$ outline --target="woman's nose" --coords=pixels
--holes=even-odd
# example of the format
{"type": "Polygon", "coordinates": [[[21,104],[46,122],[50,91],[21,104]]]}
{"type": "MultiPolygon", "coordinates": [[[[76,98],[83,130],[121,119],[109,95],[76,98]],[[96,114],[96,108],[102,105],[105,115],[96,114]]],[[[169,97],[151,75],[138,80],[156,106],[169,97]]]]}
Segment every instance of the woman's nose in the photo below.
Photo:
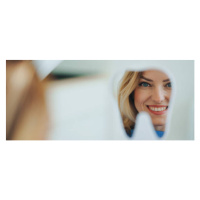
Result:
{"type": "Polygon", "coordinates": [[[157,88],[154,88],[152,96],[152,100],[156,103],[161,103],[163,100],[164,102],[165,96],[163,88],[159,87],[155,87],[157,88]]]}

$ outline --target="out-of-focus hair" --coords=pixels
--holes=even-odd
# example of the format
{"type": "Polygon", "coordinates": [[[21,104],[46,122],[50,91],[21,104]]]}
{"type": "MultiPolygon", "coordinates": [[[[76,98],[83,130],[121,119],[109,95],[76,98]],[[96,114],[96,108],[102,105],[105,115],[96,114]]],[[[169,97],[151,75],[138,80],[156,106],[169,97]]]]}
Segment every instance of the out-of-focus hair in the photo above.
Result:
{"type": "Polygon", "coordinates": [[[39,79],[35,70],[32,65],[31,61],[22,61],[18,60],[16,61],[12,60],[8,60],[6,63],[6,140],[36,140],[45,139],[47,131],[48,123],[48,118],[47,109],[45,101],[44,85],[39,79]]]}
{"type": "Polygon", "coordinates": [[[118,94],[118,104],[119,108],[122,118],[124,127],[128,135],[130,136],[131,132],[130,134],[131,129],[133,129],[135,125],[136,116],[138,112],[135,107],[134,102],[133,94],[135,89],[138,85],[142,72],[130,71],[126,71],[120,82],[118,94]]]}

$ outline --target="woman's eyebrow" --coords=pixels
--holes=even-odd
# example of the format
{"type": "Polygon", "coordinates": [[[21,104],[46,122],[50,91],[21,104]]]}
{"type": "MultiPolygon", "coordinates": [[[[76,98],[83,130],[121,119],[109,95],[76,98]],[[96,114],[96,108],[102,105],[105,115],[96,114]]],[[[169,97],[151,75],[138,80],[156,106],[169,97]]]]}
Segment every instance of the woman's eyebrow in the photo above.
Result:
{"type": "Polygon", "coordinates": [[[152,82],[154,81],[143,76],[139,77],[148,81],[152,82]]]}
{"type": "Polygon", "coordinates": [[[169,79],[165,79],[167,80],[163,80],[163,82],[167,82],[171,80],[169,79]]]}
{"type": "MultiPolygon", "coordinates": [[[[143,76],[139,77],[148,81],[152,82],[154,81],[143,76]]],[[[167,79],[163,80],[163,82],[167,82],[171,80],[170,79],[167,79]]]]}

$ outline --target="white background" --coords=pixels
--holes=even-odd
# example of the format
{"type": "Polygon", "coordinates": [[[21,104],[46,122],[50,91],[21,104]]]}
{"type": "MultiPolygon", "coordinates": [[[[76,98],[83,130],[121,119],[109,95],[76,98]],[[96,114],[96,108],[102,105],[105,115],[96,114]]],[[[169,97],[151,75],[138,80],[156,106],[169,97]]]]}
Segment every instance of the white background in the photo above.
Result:
{"type": "Polygon", "coordinates": [[[200,199],[199,187],[200,183],[200,169],[199,156],[200,152],[199,121],[199,70],[200,57],[199,26],[199,10],[198,1],[191,0],[187,1],[174,0],[162,1],[158,0],[122,1],[87,1],[59,1],[24,1],[5,0],[0,2],[0,82],[0,90],[1,94],[0,111],[0,199],[6,200],[17,199],[23,200],[42,199],[125,199],[167,199],[190,199],[195,200],[200,199]],[[6,110],[5,101],[6,92],[5,79],[5,59],[47,59],[60,60],[87,59],[140,60],[144,59],[195,60],[195,109],[195,141],[103,141],[27,141],[23,142],[15,141],[5,141],[6,110]]]}

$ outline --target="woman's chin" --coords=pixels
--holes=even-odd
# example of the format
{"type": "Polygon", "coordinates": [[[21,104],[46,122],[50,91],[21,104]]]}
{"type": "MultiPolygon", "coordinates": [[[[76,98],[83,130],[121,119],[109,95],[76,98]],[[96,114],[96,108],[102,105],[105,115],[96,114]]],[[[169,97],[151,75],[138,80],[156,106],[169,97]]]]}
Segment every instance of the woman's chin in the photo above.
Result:
{"type": "Polygon", "coordinates": [[[155,126],[154,124],[154,129],[157,131],[165,131],[165,124],[161,125],[162,124],[156,124],[155,126]]]}

